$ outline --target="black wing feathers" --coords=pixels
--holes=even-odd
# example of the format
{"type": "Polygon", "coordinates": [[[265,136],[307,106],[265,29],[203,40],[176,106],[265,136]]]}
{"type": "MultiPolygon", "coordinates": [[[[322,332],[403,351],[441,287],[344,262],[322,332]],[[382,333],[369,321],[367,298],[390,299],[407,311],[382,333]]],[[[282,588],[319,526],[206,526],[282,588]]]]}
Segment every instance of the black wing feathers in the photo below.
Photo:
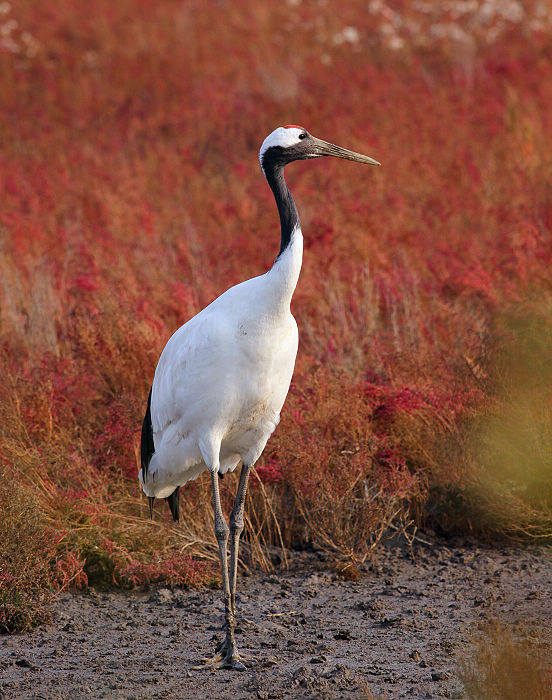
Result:
{"type": "MultiPolygon", "coordinates": [[[[151,459],[155,451],[152,422],[151,417],[151,397],[152,391],[150,388],[145,416],[143,422],[141,436],[141,462],[142,478],[145,483],[145,481],[151,459]]],[[[166,498],[170,508],[174,522],[179,520],[179,493],[180,487],[177,487],[170,496],[166,498]]],[[[150,511],[150,515],[152,515],[154,497],[149,499],[150,511]]]]}
{"type": "Polygon", "coordinates": [[[165,499],[168,503],[172,514],[173,519],[175,522],[179,521],[179,495],[180,487],[176,487],[176,488],[170,496],[165,499]]]}
{"type": "Polygon", "coordinates": [[[145,483],[146,477],[151,458],[155,451],[153,436],[153,430],[151,416],[151,388],[148,397],[146,413],[143,422],[141,436],[141,460],[142,478],[145,483]]]}

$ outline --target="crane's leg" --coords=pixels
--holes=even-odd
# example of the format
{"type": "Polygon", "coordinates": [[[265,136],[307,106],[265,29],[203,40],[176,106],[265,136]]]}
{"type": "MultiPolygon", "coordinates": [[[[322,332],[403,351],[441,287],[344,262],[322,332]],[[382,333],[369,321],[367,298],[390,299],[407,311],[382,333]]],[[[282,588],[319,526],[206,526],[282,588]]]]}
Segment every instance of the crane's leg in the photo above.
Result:
{"type": "Polygon", "coordinates": [[[227,668],[237,670],[245,670],[245,666],[240,659],[237,649],[234,636],[235,622],[235,616],[232,607],[228,572],[227,547],[229,529],[224,517],[221,506],[217,471],[211,470],[213,494],[215,533],[219,546],[225,609],[225,621],[226,637],[218,654],[211,663],[216,663],[222,668],[227,668]]]}
{"type": "Polygon", "coordinates": [[[244,522],[243,515],[249,475],[251,469],[250,465],[243,464],[241,471],[236,497],[230,518],[230,583],[231,609],[235,619],[235,604],[237,573],[239,542],[241,534],[244,528],[244,522]]]}

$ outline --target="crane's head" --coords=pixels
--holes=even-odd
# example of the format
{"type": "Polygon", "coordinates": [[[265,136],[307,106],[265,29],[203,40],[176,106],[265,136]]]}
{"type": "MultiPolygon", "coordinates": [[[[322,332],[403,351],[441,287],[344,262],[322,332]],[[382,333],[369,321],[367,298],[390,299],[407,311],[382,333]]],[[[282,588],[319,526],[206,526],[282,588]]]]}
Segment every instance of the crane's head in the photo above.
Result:
{"type": "Polygon", "coordinates": [[[312,136],[306,129],[297,125],[289,125],[275,129],[264,141],[259,152],[259,159],[265,176],[269,169],[272,170],[278,166],[282,167],[293,161],[328,156],[332,156],[372,165],[381,165],[378,161],[369,157],[340,147],[312,136]]]}

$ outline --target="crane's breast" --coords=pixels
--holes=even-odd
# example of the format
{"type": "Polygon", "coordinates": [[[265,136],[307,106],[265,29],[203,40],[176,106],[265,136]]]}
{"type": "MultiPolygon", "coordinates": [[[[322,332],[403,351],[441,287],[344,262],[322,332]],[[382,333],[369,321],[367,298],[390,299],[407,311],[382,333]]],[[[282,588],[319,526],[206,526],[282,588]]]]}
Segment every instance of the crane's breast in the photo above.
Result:
{"type": "Polygon", "coordinates": [[[298,341],[297,326],[292,315],[288,314],[287,318],[278,324],[264,326],[242,322],[238,327],[239,338],[236,343],[237,350],[234,368],[236,373],[232,379],[236,384],[235,391],[238,399],[237,406],[242,418],[252,422],[258,417],[273,413],[279,414],[289,389],[297,352],[298,341]]]}
{"type": "Polygon", "coordinates": [[[208,435],[221,441],[221,450],[242,455],[246,448],[265,443],[279,421],[279,415],[289,388],[297,353],[298,335],[296,322],[290,312],[275,317],[245,314],[233,304],[231,309],[213,304],[188,322],[173,335],[165,347],[156,370],[152,391],[152,421],[156,447],[162,442],[164,433],[177,431],[182,445],[196,445],[208,435]]]}
{"type": "Polygon", "coordinates": [[[240,350],[236,359],[234,376],[229,378],[231,385],[225,385],[225,395],[234,397],[234,402],[228,402],[226,408],[227,412],[224,421],[224,433],[221,443],[221,459],[234,454],[240,455],[241,459],[249,463],[254,463],[264,448],[266,442],[278,424],[281,410],[288,392],[293,372],[297,350],[297,327],[292,315],[286,329],[280,327],[276,335],[272,331],[264,333],[244,324],[239,332],[245,332],[244,338],[239,344],[240,350]]]}

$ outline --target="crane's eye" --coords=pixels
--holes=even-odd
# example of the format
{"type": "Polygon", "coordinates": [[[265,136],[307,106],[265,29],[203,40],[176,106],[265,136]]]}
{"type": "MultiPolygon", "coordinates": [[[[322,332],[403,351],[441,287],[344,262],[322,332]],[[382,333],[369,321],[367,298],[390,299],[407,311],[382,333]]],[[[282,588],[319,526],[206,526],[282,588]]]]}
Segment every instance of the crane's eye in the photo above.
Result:
{"type": "Polygon", "coordinates": [[[298,137],[301,140],[307,137],[307,133],[303,132],[304,133],[300,133],[298,137]]]}

